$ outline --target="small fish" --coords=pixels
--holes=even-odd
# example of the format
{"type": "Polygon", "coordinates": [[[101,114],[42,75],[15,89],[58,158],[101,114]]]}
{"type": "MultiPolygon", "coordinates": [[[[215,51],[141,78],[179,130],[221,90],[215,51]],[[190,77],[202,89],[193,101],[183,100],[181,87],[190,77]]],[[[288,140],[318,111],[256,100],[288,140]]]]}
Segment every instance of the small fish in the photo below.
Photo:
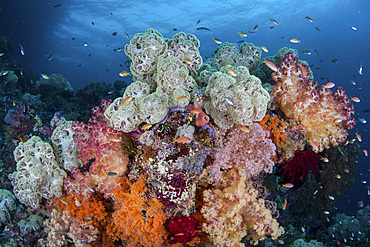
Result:
{"type": "Polygon", "coordinates": [[[249,149],[245,151],[248,153],[249,154],[253,152],[253,149],[249,149]]]}
{"type": "Polygon", "coordinates": [[[110,141],[118,143],[122,142],[123,141],[119,138],[115,137],[108,137],[107,139],[110,141]]]}
{"type": "Polygon", "coordinates": [[[327,157],[321,157],[320,159],[326,163],[330,161],[329,160],[327,157]]]}
{"type": "Polygon", "coordinates": [[[130,38],[128,33],[125,31],[126,38],[129,39],[130,38]]]}
{"type": "Polygon", "coordinates": [[[328,211],[324,211],[324,214],[329,215],[331,213],[328,211]]]}
{"type": "Polygon", "coordinates": [[[248,37],[246,36],[248,35],[244,32],[237,32],[238,35],[242,38],[248,37]]]}
{"type": "Polygon", "coordinates": [[[80,240],[83,242],[90,242],[88,240],[82,239],[80,240]]]}
{"type": "Polygon", "coordinates": [[[287,201],[285,197],[284,202],[284,204],[282,209],[285,210],[287,205],[287,201]]]}
{"type": "Polygon", "coordinates": [[[354,85],[356,85],[356,82],[354,81],[349,81],[354,85]]]}
{"type": "Polygon", "coordinates": [[[50,77],[45,74],[41,74],[42,77],[47,80],[48,79],[50,79],[48,78],[50,77]]]}
{"type": "Polygon", "coordinates": [[[5,55],[5,53],[0,53],[0,57],[1,57],[5,55]]]}
{"type": "Polygon", "coordinates": [[[115,176],[118,174],[114,172],[106,172],[105,174],[109,176],[115,176]]]}
{"type": "Polygon", "coordinates": [[[303,226],[301,229],[303,233],[305,232],[305,228],[303,226]]]}
{"type": "Polygon", "coordinates": [[[259,26],[259,24],[257,24],[256,26],[255,24],[254,31],[256,31],[259,26]]]}
{"type": "Polygon", "coordinates": [[[185,136],[183,136],[176,139],[172,139],[175,140],[171,143],[176,143],[174,142],[181,143],[190,143],[191,141],[191,139],[185,136]]]}
{"type": "Polygon", "coordinates": [[[363,201],[359,201],[358,203],[358,207],[362,208],[363,206],[364,208],[364,204],[363,201]]]}
{"type": "Polygon", "coordinates": [[[62,6],[62,4],[57,4],[52,7],[55,8],[62,6]]]}
{"type": "Polygon", "coordinates": [[[334,87],[335,85],[335,83],[331,82],[330,82],[325,85],[323,85],[323,88],[329,89],[334,87]]]}
{"type": "Polygon", "coordinates": [[[358,70],[359,74],[362,75],[363,73],[362,61],[358,70]]]}
{"type": "Polygon", "coordinates": [[[313,23],[314,22],[313,19],[308,16],[305,17],[309,22],[313,23]]]}
{"type": "Polygon", "coordinates": [[[211,31],[209,28],[205,27],[198,27],[197,30],[211,31]]]}
{"type": "Polygon", "coordinates": [[[306,78],[307,77],[309,72],[306,68],[302,63],[300,63],[298,64],[304,78],[306,78]]]}
{"type": "Polygon", "coordinates": [[[150,183],[154,185],[161,185],[162,182],[161,182],[157,180],[149,180],[149,184],[150,183]]]}
{"type": "MultiPolygon", "coordinates": [[[[118,52],[122,50],[124,48],[120,47],[115,50],[118,51],[118,52]]],[[[129,67],[128,65],[127,67],[129,67]]]]}
{"type": "Polygon", "coordinates": [[[202,20],[197,20],[199,21],[195,24],[198,25],[201,21],[202,20]]]}
{"type": "Polygon", "coordinates": [[[268,52],[268,49],[264,46],[260,46],[264,52],[268,52]]]}
{"type": "Polygon", "coordinates": [[[252,31],[248,31],[248,33],[252,33],[253,34],[257,32],[252,31]]]}
{"type": "Polygon", "coordinates": [[[130,76],[130,73],[126,71],[121,71],[119,74],[119,76],[123,77],[128,76],[130,76]]]}
{"type": "Polygon", "coordinates": [[[88,43],[86,42],[82,45],[85,47],[89,46],[88,45],[88,43]]]}
{"type": "MultiPolygon", "coordinates": [[[[367,184],[367,181],[365,180],[361,180],[361,183],[366,184],[367,184]]],[[[362,175],[361,172],[360,175],[362,175]]]]}
{"type": "Polygon", "coordinates": [[[218,44],[222,44],[222,41],[217,38],[213,37],[212,36],[212,40],[218,44]]]}
{"type": "Polygon", "coordinates": [[[368,123],[366,122],[368,121],[364,118],[359,118],[359,121],[364,124],[368,123]]]}
{"type": "Polygon", "coordinates": [[[79,64],[78,67],[80,68],[82,65],[83,64],[79,64]]]}
{"type": "Polygon", "coordinates": [[[182,101],[188,99],[188,97],[184,95],[181,96],[177,97],[176,96],[176,101],[182,101]]]}
{"type": "Polygon", "coordinates": [[[87,186],[86,187],[90,192],[94,193],[95,192],[91,187],[87,186]]]}
{"type": "Polygon", "coordinates": [[[86,217],[83,219],[88,220],[92,220],[94,218],[90,217],[86,217]]]}
{"type": "Polygon", "coordinates": [[[293,43],[302,43],[299,41],[302,41],[295,38],[291,38],[289,41],[293,43]]]}
{"type": "Polygon", "coordinates": [[[21,55],[25,56],[23,55],[25,55],[23,46],[21,45],[23,44],[19,44],[20,48],[20,51],[21,55]]]}
{"type": "Polygon", "coordinates": [[[315,52],[319,57],[319,54],[317,50],[316,49],[314,50],[315,52]]]}
{"type": "Polygon", "coordinates": [[[282,245],[284,245],[285,244],[283,240],[279,239],[278,238],[278,243],[282,245]]]}
{"type": "Polygon", "coordinates": [[[121,101],[120,107],[122,107],[129,103],[132,99],[134,97],[131,96],[126,97],[122,102],[121,101]]]}
{"type": "Polygon", "coordinates": [[[368,152],[365,148],[363,151],[365,156],[367,157],[368,156],[368,152]]]}
{"type": "Polygon", "coordinates": [[[78,189],[74,188],[73,189],[76,193],[80,194],[80,191],[78,189]]]}
{"type": "Polygon", "coordinates": [[[361,135],[356,132],[355,134],[357,139],[358,139],[359,142],[362,142],[362,138],[361,135]]]}
{"type": "Polygon", "coordinates": [[[315,29],[320,32],[322,31],[316,26],[315,25],[315,29]]]}
{"type": "Polygon", "coordinates": [[[264,63],[272,70],[276,72],[277,70],[278,72],[278,69],[276,65],[270,61],[267,61],[264,57],[264,61],[261,62],[264,63]]]}
{"type": "Polygon", "coordinates": [[[227,97],[225,97],[225,100],[228,104],[233,105],[234,105],[234,104],[233,100],[227,97]]]}
{"type": "Polygon", "coordinates": [[[307,50],[302,50],[302,53],[309,55],[313,54],[310,52],[312,51],[307,50]]]}
{"type": "Polygon", "coordinates": [[[67,231],[55,231],[55,233],[62,234],[67,234],[69,232],[67,231]]]}
{"type": "Polygon", "coordinates": [[[88,56],[89,58],[91,55],[91,53],[89,53],[88,56]]]}
{"type": "Polygon", "coordinates": [[[48,59],[48,61],[52,60],[53,59],[53,55],[51,54],[50,54],[47,59],[48,59]]]}
{"type": "Polygon", "coordinates": [[[218,151],[222,149],[222,147],[213,147],[213,150],[218,151]]]}
{"type": "Polygon", "coordinates": [[[356,31],[358,29],[356,27],[352,26],[351,25],[352,30],[356,31]]]}
{"type": "Polygon", "coordinates": [[[339,62],[338,61],[338,59],[334,59],[330,62],[335,63],[339,62]]]}
{"type": "Polygon", "coordinates": [[[237,77],[237,75],[236,71],[232,68],[228,66],[227,67],[226,65],[225,70],[227,70],[228,74],[234,77],[237,77]]]}
{"type": "Polygon", "coordinates": [[[282,187],[287,188],[292,188],[295,186],[291,183],[287,183],[282,185],[284,186],[282,187]]]}
{"type": "Polygon", "coordinates": [[[336,199],[332,196],[329,196],[327,197],[331,200],[335,200],[336,199]]]}
{"type": "Polygon", "coordinates": [[[311,145],[314,150],[314,151],[318,151],[319,150],[319,146],[318,145],[315,141],[311,140],[309,140],[310,145],[311,145]]]}
{"type": "Polygon", "coordinates": [[[336,178],[339,179],[341,179],[341,175],[340,174],[336,174],[336,178]]]}
{"type": "Polygon", "coordinates": [[[69,205],[69,203],[59,198],[59,199],[63,204],[68,205],[69,205]]]}
{"type": "Polygon", "coordinates": [[[316,195],[318,192],[318,190],[316,190],[313,195],[316,195]]]}
{"type": "Polygon", "coordinates": [[[77,40],[73,37],[70,39],[75,40],[77,40]]]}
{"type": "Polygon", "coordinates": [[[349,169],[345,168],[344,171],[345,173],[349,173],[350,172],[349,169]]]}
{"type": "Polygon", "coordinates": [[[112,35],[112,36],[116,36],[117,34],[117,32],[113,32],[112,35]]]}
{"type": "Polygon", "coordinates": [[[193,63],[191,59],[187,58],[184,57],[184,58],[181,59],[187,64],[190,65],[192,65],[192,63],[193,63]]]}
{"type": "Polygon", "coordinates": [[[198,110],[194,109],[190,112],[193,114],[199,114],[201,112],[198,110]]]}
{"type": "Polygon", "coordinates": [[[276,20],[272,19],[268,19],[276,25],[280,25],[279,24],[276,20]]]}
{"type": "Polygon", "coordinates": [[[141,130],[145,131],[146,130],[150,129],[152,126],[152,124],[148,124],[148,123],[144,125],[141,127],[141,130]]]}
{"type": "Polygon", "coordinates": [[[238,128],[243,132],[249,133],[250,131],[249,127],[245,125],[241,126],[238,128]]]}

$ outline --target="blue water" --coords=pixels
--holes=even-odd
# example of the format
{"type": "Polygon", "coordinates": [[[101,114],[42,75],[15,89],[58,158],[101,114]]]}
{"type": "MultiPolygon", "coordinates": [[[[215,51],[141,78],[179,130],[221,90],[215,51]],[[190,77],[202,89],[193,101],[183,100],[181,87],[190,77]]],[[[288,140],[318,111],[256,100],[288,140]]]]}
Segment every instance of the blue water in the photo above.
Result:
{"type": "MultiPolygon", "coordinates": [[[[143,0],[127,1],[61,0],[57,1],[1,0],[0,5],[0,35],[10,37],[15,48],[11,56],[22,63],[24,67],[36,74],[60,73],[77,89],[92,81],[111,83],[122,79],[118,74],[123,70],[130,70],[124,65],[128,58],[123,51],[113,51],[118,48],[124,47],[135,33],[143,32],[148,28],[156,29],[169,39],[179,31],[195,34],[201,42],[200,52],[204,60],[211,57],[218,44],[213,41],[212,36],[224,42],[237,42],[241,40],[267,47],[270,52],[262,53],[264,57],[273,55],[282,47],[286,46],[299,50],[299,59],[307,61],[310,65],[314,64],[313,72],[320,85],[327,83],[327,77],[338,86],[345,88],[349,96],[361,98],[361,103],[355,103],[356,119],[363,117],[370,121],[370,112],[362,113],[366,109],[370,109],[369,91],[370,57],[369,45],[370,35],[370,2],[366,0],[352,1],[284,1],[280,0],[260,1],[222,1],[218,0],[186,1],[147,1],[143,0]],[[248,38],[241,39],[237,33],[252,31],[257,24],[259,25],[255,33],[248,33],[248,38]],[[296,44],[289,42],[289,38],[298,38],[302,43],[296,44]],[[198,27],[208,27],[211,31],[196,30],[198,27]],[[363,64],[363,75],[358,74],[358,68],[363,64]],[[20,52],[18,43],[24,47],[24,56],[20,52]],[[305,49],[311,51],[311,55],[301,53],[305,49]],[[269,18],[276,20],[280,25],[273,24],[269,18]],[[315,22],[309,22],[305,16],[311,17],[315,22]],[[49,54],[53,54],[53,60],[48,60],[49,54]],[[356,82],[356,86],[350,84],[351,79],[356,82]],[[338,62],[332,63],[335,58],[338,62]],[[58,4],[62,6],[53,7],[58,4]]],[[[351,191],[342,198],[337,205],[338,211],[353,214],[358,210],[357,202],[363,200],[365,205],[370,205],[370,198],[367,188],[370,184],[369,165],[369,158],[362,155],[355,183],[351,191]]],[[[361,149],[370,150],[368,126],[357,121],[354,131],[362,134],[361,149]]],[[[129,83],[131,78],[123,78],[129,83]]]]}

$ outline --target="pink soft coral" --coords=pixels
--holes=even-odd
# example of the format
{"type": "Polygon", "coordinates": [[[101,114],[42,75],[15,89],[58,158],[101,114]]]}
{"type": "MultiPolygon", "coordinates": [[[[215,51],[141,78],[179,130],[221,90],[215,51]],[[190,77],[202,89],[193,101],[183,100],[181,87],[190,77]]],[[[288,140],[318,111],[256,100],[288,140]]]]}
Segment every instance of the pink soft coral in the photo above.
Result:
{"type": "Polygon", "coordinates": [[[256,175],[263,170],[271,174],[274,164],[271,158],[276,155],[276,147],[269,138],[269,132],[265,131],[259,123],[253,123],[249,128],[249,132],[244,132],[235,126],[226,137],[226,143],[222,148],[215,156],[215,161],[213,165],[208,167],[207,169],[210,181],[214,182],[220,180],[222,175],[221,169],[227,169],[233,167],[237,167],[242,175],[246,175],[248,179],[251,176],[256,175]]]}

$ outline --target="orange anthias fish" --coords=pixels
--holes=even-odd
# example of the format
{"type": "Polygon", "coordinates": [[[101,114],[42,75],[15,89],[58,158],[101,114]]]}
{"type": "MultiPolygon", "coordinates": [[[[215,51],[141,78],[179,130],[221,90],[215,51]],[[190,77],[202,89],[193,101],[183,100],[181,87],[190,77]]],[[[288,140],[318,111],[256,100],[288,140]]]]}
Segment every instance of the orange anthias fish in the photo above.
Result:
{"type": "Polygon", "coordinates": [[[368,152],[365,148],[363,151],[365,156],[367,157],[368,156],[368,152]]]}
{"type": "Polygon", "coordinates": [[[304,77],[305,79],[308,75],[308,71],[307,70],[302,63],[300,63],[298,64],[302,73],[302,74],[304,77]]]}
{"type": "Polygon", "coordinates": [[[285,210],[287,205],[287,201],[285,197],[283,208],[281,209],[285,210]]]}
{"type": "Polygon", "coordinates": [[[313,147],[314,151],[318,151],[319,149],[319,147],[317,143],[311,140],[309,140],[310,145],[313,147]]]}
{"type": "Polygon", "coordinates": [[[119,74],[119,76],[123,77],[128,76],[130,76],[130,73],[125,71],[121,71],[119,74]]]}
{"type": "Polygon", "coordinates": [[[350,99],[354,102],[359,103],[360,101],[361,100],[357,97],[353,97],[350,99]]]}
{"type": "Polygon", "coordinates": [[[115,137],[110,137],[107,139],[113,142],[114,142],[118,143],[123,141],[119,138],[115,137]]]}
{"type": "Polygon", "coordinates": [[[287,183],[282,185],[284,186],[282,187],[287,188],[292,188],[295,186],[291,183],[287,183]]]}
{"type": "Polygon", "coordinates": [[[259,25],[258,23],[254,28],[255,32],[256,31],[259,25]]]}
{"type": "Polygon", "coordinates": [[[277,25],[279,25],[279,24],[276,20],[272,19],[269,19],[270,21],[277,25]]]}
{"type": "Polygon", "coordinates": [[[359,142],[362,142],[362,138],[360,134],[356,133],[355,134],[359,142]]]}
{"type": "Polygon", "coordinates": [[[188,99],[188,97],[184,95],[178,97],[177,96],[176,101],[182,101],[188,99]]]}
{"type": "Polygon", "coordinates": [[[261,62],[264,63],[272,70],[276,72],[278,69],[276,65],[270,61],[267,61],[265,58],[264,61],[261,62]]]}
{"type": "Polygon", "coordinates": [[[146,130],[150,129],[152,126],[152,124],[146,124],[142,126],[141,129],[145,131],[146,130]]]}
{"type": "Polygon", "coordinates": [[[259,46],[261,47],[263,51],[268,52],[268,49],[264,46],[259,46]]]}
{"type": "Polygon", "coordinates": [[[289,41],[293,43],[300,43],[301,40],[299,40],[295,38],[291,38],[289,41]]]}
{"type": "Polygon", "coordinates": [[[131,96],[126,97],[121,103],[120,106],[122,107],[129,103],[132,99],[134,97],[131,96]]]}
{"type": "Polygon", "coordinates": [[[181,143],[190,143],[191,141],[191,139],[185,136],[181,136],[183,137],[180,137],[176,139],[173,139],[175,140],[171,143],[176,143],[174,142],[181,143]]]}
{"type": "Polygon", "coordinates": [[[334,87],[335,85],[335,83],[331,82],[330,82],[325,85],[323,85],[323,88],[329,89],[334,87]]]}
{"type": "Polygon", "coordinates": [[[192,61],[188,58],[184,58],[186,57],[182,58],[182,59],[186,64],[191,65],[192,63],[192,61]]]}
{"type": "Polygon", "coordinates": [[[243,132],[250,132],[250,130],[248,126],[244,125],[245,126],[240,126],[239,129],[243,132]]]}

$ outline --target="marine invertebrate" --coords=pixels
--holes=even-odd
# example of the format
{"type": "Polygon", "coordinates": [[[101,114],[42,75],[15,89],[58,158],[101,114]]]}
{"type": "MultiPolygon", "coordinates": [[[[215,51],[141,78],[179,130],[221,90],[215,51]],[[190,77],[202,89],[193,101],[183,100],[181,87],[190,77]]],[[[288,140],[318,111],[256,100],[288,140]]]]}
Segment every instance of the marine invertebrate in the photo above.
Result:
{"type": "Polygon", "coordinates": [[[223,145],[221,150],[216,153],[214,162],[211,166],[207,167],[207,173],[208,171],[210,181],[216,182],[220,180],[222,173],[221,169],[227,169],[231,167],[237,167],[240,171],[242,175],[246,175],[247,179],[251,176],[256,175],[263,170],[268,173],[271,173],[274,165],[274,163],[271,159],[275,154],[276,147],[269,138],[269,132],[262,129],[261,125],[257,123],[254,123],[249,126],[249,132],[244,132],[235,127],[227,135],[225,144],[223,145]]]}
{"type": "Polygon", "coordinates": [[[213,73],[209,81],[204,94],[210,99],[203,104],[206,111],[220,128],[225,129],[231,128],[234,124],[247,125],[251,125],[255,121],[260,121],[264,117],[270,97],[267,91],[262,87],[261,82],[257,77],[250,75],[248,69],[242,65],[236,68],[229,67],[229,70],[233,70],[236,75],[235,77],[228,74],[224,69],[219,72],[213,73]]]}
{"type": "Polygon", "coordinates": [[[236,66],[243,66],[247,67],[251,71],[256,69],[259,63],[261,56],[262,51],[261,48],[255,46],[254,44],[250,43],[243,42],[239,50],[237,44],[233,43],[224,42],[215,50],[214,59],[219,65],[220,67],[228,65],[236,66]]]}
{"type": "Polygon", "coordinates": [[[320,166],[323,162],[320,155],[314,153],[310,151],[296,151],[294,156],[291,160],[284,162],[279,170],[280,171],[282,170],[281,178],[285,179],[292,183],[303,183],[308,174],[311,169],[314,174],[316,178],[317,177],[320,166]]]}
{"type": "Polygon", "coordinates": [[[20,143],[14,151],[14,157],[17,164],[17,171],[9,175],[9,177],[14,187],[14,194],[24,204],[33,208],[38,208],[42,198],[49,199],[55,196],[59,197],[62,193],[63,180],[67,177],[67,175],[64,170],[60,168],[55,158],[51,145],[42,141],[40,137],[34,136],[25,143],[20,143]]]}
{"type": "Polygon", "coordinates": [[[280,227],[275,218],[273,218],[270,210],[266,208],[264,199],[260,198],[257,199],[258,191],[254,189],[251,182],[244,183],[246,175],[241,175],[237,169],[233,168],[224,176],[219,187],[203,191],[204,204],[201,209],[201,212],[206,221],[203,225],[203,231],[209,234],[209,238],[214,244],[222,246],[244,246],[240,241],[245,235],[251,244],[256,245],[268,235],[275,239],[284,233],[284,229],[280,227]]]}
{"type": "Polygon", "coordinates": [[[142,179],[136,183],[132,184],[128,183],[132,186],[127,190],[119,186],[113,195],[116,201],[114,206],[113,221],[108,227],[108,234],[115,240],[125,240],[130,239],[126,246],[136,246],[139,244],[146,246],[163,246],[166,231],[163,224],[166,219],[162,210],[162,204],[156,199],[146,199],[141,196],[145,194],[146,190],[144,186],[146,182],[142,179]]]}
{"type": "Polygon", "coordinates": [[[196,237],[200,231],[202,227],[202,223],[198,222],[194,217],[184,216],[182,217],[178,217],[170,220],[169,224],[168,226],[170,230],[170,234],[168,236],[168,242],[169,244],[182,243],[186,243],[190,241],[196,237]]]}
{"type": "Polygon", "coordinates": [[[313,83],[312,79],[307,80],[308,72],[308,66],[298,62],[298,58],[291,53],[287,53],[284,58],[280,66],[276,72],[272,73],[272,79],[277,82],[274,87],[274,99],[278,104],[281,110],[287,117],[299,122],[304,126],[307,132],[307,139],[313,141],[318,144],[318,149],[314,152],[321,152],[331,144],[336,146],[347,138],[347,129],[352,129],[355,124],[355,120],[351,115],[355,113],[352,108],[350,99],[346,94],[344,88],[338,88],[334,93],[329,89],[325,88],[317,89],[317,82],[313,83]]]}

